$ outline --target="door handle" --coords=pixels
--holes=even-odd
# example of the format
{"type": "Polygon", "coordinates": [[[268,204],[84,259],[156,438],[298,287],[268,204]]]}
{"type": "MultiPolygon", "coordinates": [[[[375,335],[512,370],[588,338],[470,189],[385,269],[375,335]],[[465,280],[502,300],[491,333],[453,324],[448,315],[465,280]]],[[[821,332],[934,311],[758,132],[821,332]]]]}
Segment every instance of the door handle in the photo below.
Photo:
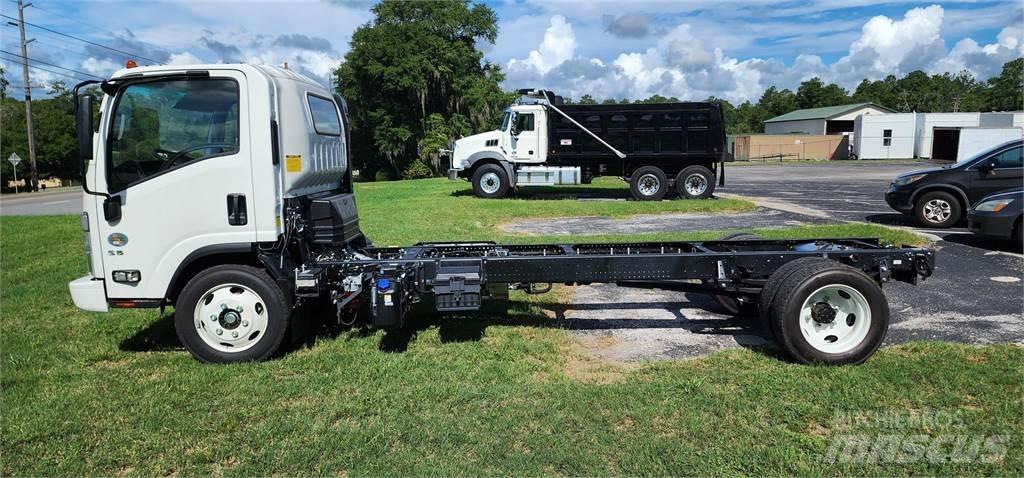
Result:
{"type": "Polygon", "coordinates": [[[229,194],[227,197],[227,204],[228,224],[234,226],[247,225],[247,208],[244,194],[229,194]]]}

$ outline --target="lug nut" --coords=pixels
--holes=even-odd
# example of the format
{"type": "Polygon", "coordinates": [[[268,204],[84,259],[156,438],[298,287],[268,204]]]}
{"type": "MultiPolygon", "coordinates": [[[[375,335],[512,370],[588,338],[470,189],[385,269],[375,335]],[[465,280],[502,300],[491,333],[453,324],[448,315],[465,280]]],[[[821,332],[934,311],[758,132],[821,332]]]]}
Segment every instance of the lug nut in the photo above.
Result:
{"type": "Polygon", "coordinates": [[[241,305],[239,305],[235,308],[236,312],[241,313],[243,310],[243,306],[241,305]]]}
{"type": "Polygon", "coordinates": [[[218,335],[222,335],[223,334],[223,330],[219,328],[214,332],[218,335]]]}
{"type": "Polygon", "coordinates": [[[232,336],[233,338],[237,338],[239,334],[238,334],[237,330],[236,332],[232,332],[232,336]]]}
{"type": "Polygon", "coordinates": [[[220,304],[220,306],[222,310],[227,309],[227,305],[225,303],[221,303],[223,304],[220,304]]]}
{"type": "Polygon", "coordinates": [[[217,315],[215,314],[211,314],[210,316],[210,320],[212,321],[216,321],[217,319],[217,315]]]}
{"type": "Polygon", "coordinates": [[[249,324],[248,321],[243,320],[241,323],[241,326],[244,327],[248,327],[249,324]]]}

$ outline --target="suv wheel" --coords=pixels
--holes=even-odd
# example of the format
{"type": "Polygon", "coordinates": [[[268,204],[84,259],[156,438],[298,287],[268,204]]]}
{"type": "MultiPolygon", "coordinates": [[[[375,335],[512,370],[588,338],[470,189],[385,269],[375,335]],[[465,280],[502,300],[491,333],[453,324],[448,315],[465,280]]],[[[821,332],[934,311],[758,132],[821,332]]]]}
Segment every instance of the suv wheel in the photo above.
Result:
{"type": "Polygon", "coordinates": [[[952,194],[942,191],[935,191],[924,194],[920,197],[915,204],[914,209],[915,216],[921,224],[929,227],[944,228],[952,227],[961,220],[962,212],[962,208],[959,202],[952,194]]]}

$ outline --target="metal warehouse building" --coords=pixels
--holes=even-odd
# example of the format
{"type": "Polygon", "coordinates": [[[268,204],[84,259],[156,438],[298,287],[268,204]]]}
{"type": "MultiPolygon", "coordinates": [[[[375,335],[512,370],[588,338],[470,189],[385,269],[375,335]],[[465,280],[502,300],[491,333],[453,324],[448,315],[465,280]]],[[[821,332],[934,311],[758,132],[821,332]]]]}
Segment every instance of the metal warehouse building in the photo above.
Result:
{"type": "Polygon", "coordinates": [[[861,159],[909,158],[914,157],[953,160],[964,159],[1002,142],[1021,138],[1024,125],[1024,113],[989,113],[968,112],[964,113],[911,113],[859,116],[855,121],[853,150],[861,159]]]}
{"type": "Polygon", "coordinates": [[[796,110],[764,121],[764,134],[803,134],[826,135],[849,133],[854,132],[856,118],[862,115],[880,115],[895,112],[887,108],[870,103],[859,103],[845,105],[808,109],[796,110]]]}

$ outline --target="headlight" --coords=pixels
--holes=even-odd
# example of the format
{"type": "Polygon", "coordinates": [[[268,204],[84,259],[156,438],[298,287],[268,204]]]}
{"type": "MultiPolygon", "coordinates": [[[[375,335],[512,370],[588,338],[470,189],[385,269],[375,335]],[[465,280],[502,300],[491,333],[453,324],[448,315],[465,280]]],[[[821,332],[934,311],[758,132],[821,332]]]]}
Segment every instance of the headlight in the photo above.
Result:
{"type": "Polygon", "coordinates": [[[1008,198],[1004,199],[998,199],[986,201],[979,204],[974,208],[976,211],[983,212],[998,212],[1005,208],[1008,205],[1013,202],[1014,198],[1008,198]]]}
{"type": "Polygon", "coordinates": [[[910,184],[924,178],[927,174],[918,174],[916,175],[904,176],[898,177],[893,181],[893,185],[900,186],[910,184]]]}

